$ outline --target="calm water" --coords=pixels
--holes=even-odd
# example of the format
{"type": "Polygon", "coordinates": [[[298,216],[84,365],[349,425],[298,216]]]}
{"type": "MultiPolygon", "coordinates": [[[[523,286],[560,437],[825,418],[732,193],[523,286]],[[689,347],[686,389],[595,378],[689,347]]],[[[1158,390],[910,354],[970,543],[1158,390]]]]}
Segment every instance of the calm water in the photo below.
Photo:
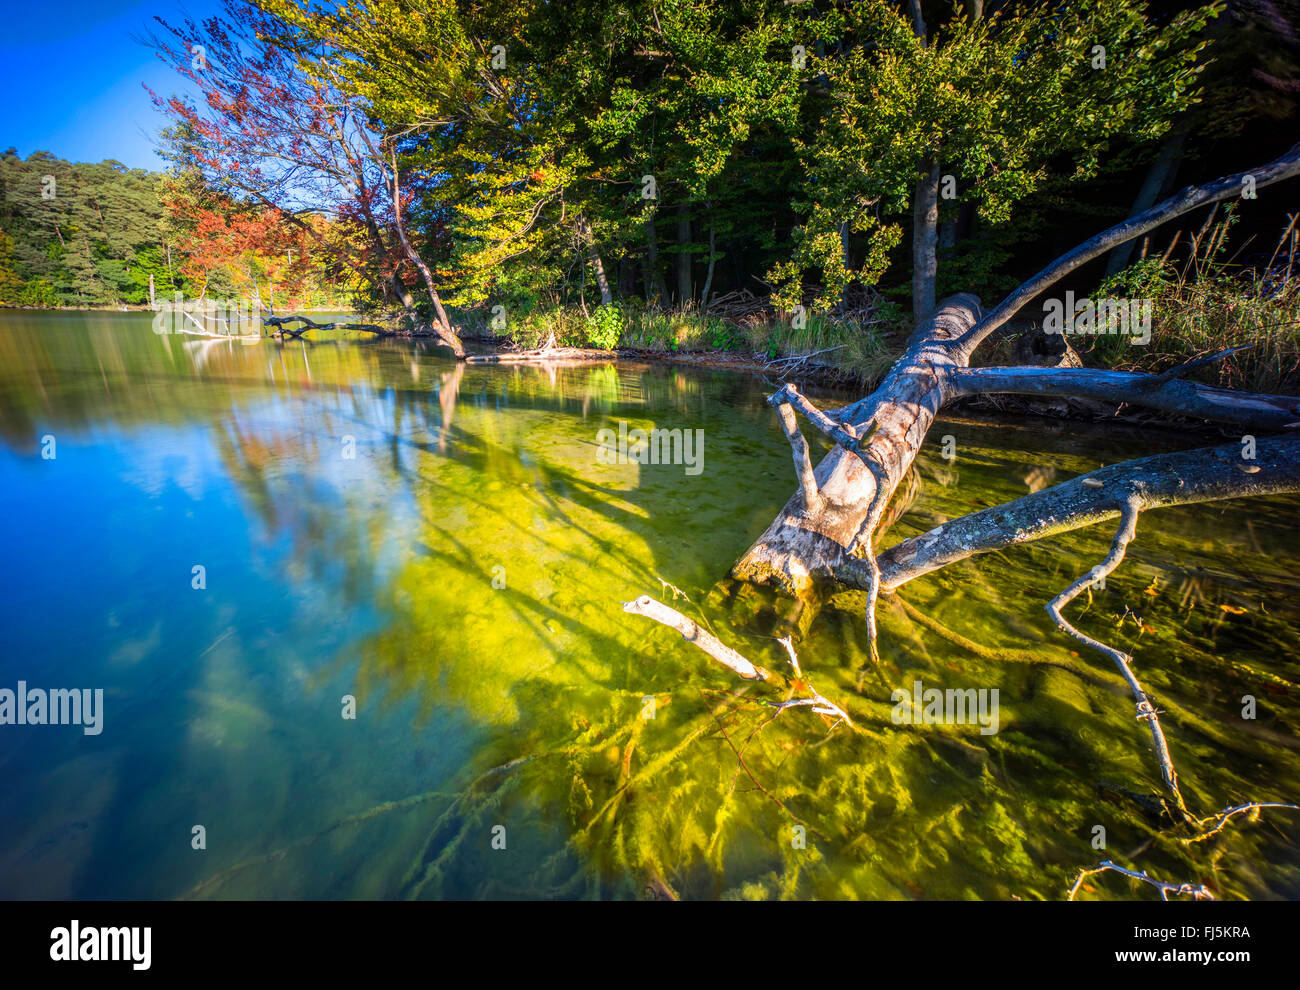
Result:
{"type": "MultiPolygon", "coordinates": [[[[1061,898],[1077,867],[1122,856],[1162,878],[1207,882],[1224,897],[1296,897],[1300,888],[1299,817],[1278,811],[1190,848],[1162,836],[1151,803],[1160,790],[1148,739],[1104,659],[1079,654],[1045,619],[1042,603],[1103,556],[1111,534],[1093,531],[968,562],[914,583],[882,603],[882,665],[866,673],[862,595],[845,593],[809,609],[726,581],[726,572],[794,488],[789,453],[756,377],[655,367],[458,368],[415,345],[347,339],[277,345],[154,335],[147,315],[0,314],[0,517],[5,589],[0,688],[103,688],[103,732],[91,737],[74,726],[0,725],[0,896],[11,898],[626,898],[666,885],[683,898],[1061,898]],[[619,610],[640,592],[671,599],[730,643],[774,671],[785,665],[774,635],[792,629],[811,683],[850,711],[862,731],[832,730],[805,708],[771,718],[778,689],[740,685],[670,631],[619,610]],[[919,680],[927,686],[1000,690],[1000,730],[894,725],[890,692],[919,680]],[[598,463],[596,433],[619,425],[704,430],[704,470],[598,463]],[[1093,849],[1094,826],[1106,828],[1106,851],[1093,849]],[[191,848],[195,825],[206,830],[206,849],[191,848]]],[[[1203,815],[1240,800],[1300,800],[1299,502],[1258,500],[1148,514],[1123,568],[1069,613],[1082,627],[1136,654],[1136,671],[1159,701],[1188,804],[1203,815]],[[1242,720],[1242,695],[1258,697],[1258,718],[1242,720]]],[[[1185,443],[1185,438],[1071,424],[943,420],[919,462],[920,493],[884,543],[1104,463],[1185,443]],[[942,434],[958,440],[954,464],[938,457],[942,434]]],[[[1097,879],[1091,897],[1150,897],[1119,878],[1097,879]]]]}

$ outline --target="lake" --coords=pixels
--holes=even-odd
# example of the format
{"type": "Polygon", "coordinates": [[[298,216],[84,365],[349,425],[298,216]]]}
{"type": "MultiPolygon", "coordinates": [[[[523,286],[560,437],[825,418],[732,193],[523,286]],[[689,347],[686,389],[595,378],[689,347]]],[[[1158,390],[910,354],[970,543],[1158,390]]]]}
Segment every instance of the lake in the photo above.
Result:
{"type": "MultiPolygon", "coordinates": [[[[726,579],[728,570],[795,489],[790,453],[758,376],[656,365],[456,366],[424,344],[333,333],[289,344],[154,334],[149,314],[0,312],[0,521],[6,590],[0,689],[102,689],[99,732],[74,725],[0,725],[0,898],[641,898],[1062,899],[1077,868],[1112,857],[1164,879],[1207,883],[1222,898],[1295,898],[1300,876],[1296,813],[1278,810],[1190,846],[1161,831],[1159,775],[1148,736],[1114,670],[1052,627],[1043,604],[1104,556],[1113,534],[1104,527],[967,561],[913,582],[881,601],[881,664],[869,664],[861,593],[803,605],[726,579]],[[777,712],[781,689],[740,681],[671,631],[620,607],[642,593],[668,602],[771,671],[789,669],[775,636],[791,632],[808,682],[852,714],[858,733],[802,707],[777,712]],[[897,724],[893,691],[925,688],[998,690],[998,726],[897,724]],[[702,430],[701,470],[608,457],[597,436],[619,430],[702,430]]],[[[1243,800],[1300,800],[1300,500],[1280,497],[1161,510],[1143,516],[1123,567],[1066,613],[1079,627],[1135,655],[1137,676],[1157,699],[1187,804],[1202,816],[1243,800]]],[[[918,462],[916,497],[881,545],[1104,464],[1204,442],[1181,431],[965,414],[939,420],[918,462]],[[955,439],[956,459],[941,457],[943,435],[955,439]]],[[[1092,878],[1084,897],[1156,897],[1114,875],[1092,878]]]]}

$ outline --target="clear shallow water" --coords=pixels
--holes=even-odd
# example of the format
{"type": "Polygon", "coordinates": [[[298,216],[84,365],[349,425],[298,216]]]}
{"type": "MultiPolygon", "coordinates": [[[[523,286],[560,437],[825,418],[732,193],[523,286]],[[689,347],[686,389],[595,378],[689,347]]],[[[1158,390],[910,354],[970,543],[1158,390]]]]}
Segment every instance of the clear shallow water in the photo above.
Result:
{"type": "MultiPolygon", "coordinates": [[[[1160,833],[1149,806],[1160,790],[1148,739],[1103,659],[1077,655],[1044,617],[1042,603],[1103,556],[1112,534],[1096,530],[967,562],[913,583],[882,603],[882,666],[858,679],[867,651],[860,594],[840,594],[815,612],[724,578],[794,488],[788,449],[754,377],[656,367],[458,368],[411,344],[348,339],[278,345],[154,335],[147,314],[0,314],[0,521],[6,593],[0,687],[103,688],[104,730],[94,737],[73,726],[0,726],[0,897],[107,898],[637,897],[663,884],[682,897],[1061,898],[1077,867],[1129,854],[1160,833]],[[792,630],[811,683],[849,710],[863,732],[832,731],[807,709],[771,716],[775,690],[738,685],[676,634],[619,610],[640,592],[669,600],[679,588],[722,639],[774,671],[785,663],[773,635],[792,630]],[[890,692],[920,679],[927,686],[1000,690],[1000,730],[893,725],[890,692]],[[599,464],[595,435],[623,419],[631,426],[705,430],[704,468],[599,464]],[[207,849],[191,849],[192,826],[206,828],[207,849]],[[341,718],[343,696],[357,698],[357,718],[341,718]],[[1093,849],[1094,825],[1106,827],[1107,850],[1093,849]],[[206,589],[191,588],[193,566],[206,568],[206,589]],[[45,435],[57,441],[55,460],[39,456],[45,435]]],[[[1300,800],[1299,503],[1281,498],[1156,512],[1144,517],[1124,567],[1069,613],[1078,625],[1134,653],[1144,685],[1157,696],[1188,804],[1203,815],[1240,800],[1300,800]],[[1259,698],[1259,718],[1242,721],[1240,697],[1259,698]]],[[[941,421],[920,461],[920,493],[883,543],[1101,464],[1186,443],[1186,438],[1072,424],[956,419],[941,421]],[[937,456],[944,433],[957,437],[956,463],[937,456]]],[[[1274,812],[1191,848],[1159,838],[1129,862],[1164,878],[1207,882],[1225,897],[1297,897],[1300,875],[1295,813],[1274,812]]],[[[1154,896],[1117,879],[1097,878],[1086,897],[1154,896]]]]}

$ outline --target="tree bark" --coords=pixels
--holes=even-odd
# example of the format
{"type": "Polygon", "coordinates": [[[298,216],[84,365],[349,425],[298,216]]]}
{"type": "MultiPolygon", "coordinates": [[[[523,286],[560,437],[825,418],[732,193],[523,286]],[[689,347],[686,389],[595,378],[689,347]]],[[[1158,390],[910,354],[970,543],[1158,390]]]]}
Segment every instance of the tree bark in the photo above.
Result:
{"type": "Polygon", "coordinates": [[[977,298],[968,294],[950,298],[914,331],[906,351],[873,394],[843,409],[834,418],[850,437],[865,438],[871,426],[876,426],[864,459],[838,445],[818,464],[814,474],[823,501],[819,508],[809,511],[800,492],[793,496],[774,521],[733,568],[733,577],[757,583],[771,583],[796,596],[807,592],[816,581],[828,579],[854,547],[874,502],[883,513],[884,504],[906,474],[942,400],[940,369],[966,363],[964,357],[950,346],[975,324],[981,312],[977,298]]]}
{"type": "Polygon", "coordinates": [[[935,308],[937,267],[939,164],[937,157],[921,163],[922,173],[917,182],[914,197],[913,255],[914,261],[913,286],[913,318],[919,322],[935,308]]]}
{"type": "Polygon", "coordinates": [[[691,240],[691,222],[683,204],[677,208],[677,239],[679,250],[677,261],[677,293],[679,306],[686,306],[694,298],[692,282],[692,257],[689,251],[691,240]]]}
{"type": "MultiPolygon", "coordinates": [[[[901,542],[878,556],[881,589],[892,590],[927,573],[978,554],[1047,538],[1119,517],[1126,502],[1136,495],[1139,510],[1251,496],[1272,495],[1300,491],[1300,436],[1258,439],[1254,460],[1242,460],[1240,443],[1167,454],[1160,454],[1112,465],[1016,500],[952,520],[928,532],[901,542]]],[[[836,579],[853,587],[868,588],[870,571],[863,561],[847,559],[836,570],[836,579]]]]}

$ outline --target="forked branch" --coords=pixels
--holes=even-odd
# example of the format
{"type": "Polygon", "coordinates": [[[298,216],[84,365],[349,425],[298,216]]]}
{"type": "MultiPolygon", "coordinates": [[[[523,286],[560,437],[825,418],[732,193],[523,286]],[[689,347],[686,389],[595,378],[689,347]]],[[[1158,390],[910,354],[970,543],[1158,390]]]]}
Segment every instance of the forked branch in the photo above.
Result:
{"type": "Polygon", "coordinates": [[[1121,522],[1107,557],[1087,574],[1080,577],[1047,604],[1046,610],[1057,627],[1090,648],[1108,657],[1113,661],[1128,684],[1136,702],[1137,718],[1148,723],[1165,786],[1172,792],[1178,808],[1184,815],[1188,814],[1177,783],[1177,778],[1155,706],[1138,681],[1131,668],[1133,658],[1081,632],[1062,616],[1061,610],[1092,584],[1102,580],[1117,568],[1124,558],[1127,546],[1135,536],[1140,504],[1138,497],[1134,494],[1125,501],[1121,510],[1121,522]]]}
{"type": "Polygon", "coordinates": [[[1198,187],[1188,187],[1140,214],[1129,218],[1096,235],[1060,257],[1019,286],[960,339],[958,346],[968,355],[994,331],[1003,325],[1025,305],[1064,276],[1114,248],[1138,237],[1173,219],[1201,206],[1238,196],[1249,186],[1259,189],[1300,173],[1300,144],[1296,144],[1280,157],[1262,167],[1222,177],[1198,187]]]}
{"type": "Polygon", "coordinates": [[[1072,901],[1085,880],[1089,877],[1110,870],[1155,887],[1160,893],[1162,899],[1167,901],[1170,894],[1189,895],[1196,900],[1215,900],[1213,894],[1202,884],[1183,883],[1179,884],[1157,880],[1144,871],[1140,872],[1127,869],[1108,860],[1102,862],[1094,868],[1080,870],[1069,892],[1068,899],[1072,901]]]}

